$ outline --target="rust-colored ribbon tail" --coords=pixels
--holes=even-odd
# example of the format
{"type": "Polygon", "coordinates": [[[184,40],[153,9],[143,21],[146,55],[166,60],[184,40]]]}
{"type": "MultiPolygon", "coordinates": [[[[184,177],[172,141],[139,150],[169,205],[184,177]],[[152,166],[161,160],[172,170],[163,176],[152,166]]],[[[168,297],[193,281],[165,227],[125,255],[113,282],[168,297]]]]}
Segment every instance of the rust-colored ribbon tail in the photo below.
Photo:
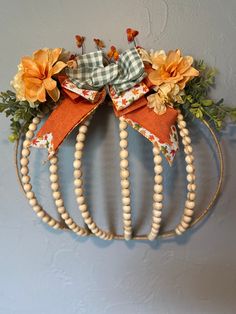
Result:
{"type": "Polygon", "coordinates": [[[175,125],[178,113],[175,109],[168,107],[165,113],[161,115],[156,114],[152,109],[147,106],[147,101],[145,97],[142,97],[124,110],[118,111],[114,108],[116,116],[120,117],[122,116],[133,128],[139,132],[154,144],[158,146],[170,164],[172,164],[175,155],[178,149],[178,140],[176,127],[175,125]]]}
{"type": "Polygon", "coordinates": [[[96,102],[92,103],[77,94],[64,89],[65,97],[58,106],[51,114],[37,134],[30,145],[40,148],[48,148],[49,158],[55,153],[60,145],[63,141],[68,135],[77,125],[83,121],[104,101],[106,94],[105,88],[100,92],[99,92],[96,98],[96,102]]]}

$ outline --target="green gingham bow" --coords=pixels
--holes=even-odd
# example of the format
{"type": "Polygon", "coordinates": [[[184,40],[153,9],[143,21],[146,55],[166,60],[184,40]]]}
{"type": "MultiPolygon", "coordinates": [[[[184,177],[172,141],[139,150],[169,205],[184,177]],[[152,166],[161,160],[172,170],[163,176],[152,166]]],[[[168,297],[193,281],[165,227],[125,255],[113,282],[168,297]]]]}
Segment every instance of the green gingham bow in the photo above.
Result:
{"type": "Polygon", "coordinates": [[[97,51],[82,55],[77,58],[77,63],[78,67],[75,69],[68,69],[67,74],[69,78],[78,88],[94,90],[98,90],[108,84],[112,86],[118,96],[122,92],[127,90],[131,88],[142,81],[146,75],[144,69],[144,65],[142,61],[136,48],[131,49],[127,50],[121,54],[117,62],[118,63],[111,63],[104,67],[103,60],[103,55],[102,51],[97,51]]]}

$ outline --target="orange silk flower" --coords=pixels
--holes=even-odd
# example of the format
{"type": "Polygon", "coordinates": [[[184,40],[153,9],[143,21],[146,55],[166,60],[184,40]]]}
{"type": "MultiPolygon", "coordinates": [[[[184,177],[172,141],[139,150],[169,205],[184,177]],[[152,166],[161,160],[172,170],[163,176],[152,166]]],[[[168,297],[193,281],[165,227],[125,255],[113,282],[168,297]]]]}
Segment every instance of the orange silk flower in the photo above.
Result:
{"type": "Polygon", "coordinates": [[[182,91],[185,87],[186,83],[194,77],[199,75],[199,73],[196,69],[191,66],[193,62],[193,58],[190,56],[182,56],[180,50],[178,49],[175,51],[170,51],[165,58],[154,58],[153,62],[156,69],[150,73],[148,77],[151,82],[155,85],[159,86],[164,83],[170,83],[177,84],[182,91]]]}
{"type": "Polygon", "coordinates": [[[22,57],[21,63],[19,67],[20,73],[17,74],[13,82],[13,88],[15,82],[17,87],[16,92],[17,96],[19,90],[21,91],[20,96],[24,98],[28,101],[33,103],[37,101],[41,102],[45,102],[47,93],[56,103],[60,96],[60,92],[57,87],[57,83],[52,77],[62,71],[67,65],[67,64],[61,61],[58,61],[60,55],[63,49],[59,48],[51,49],[46,48],[39,50],[35,51],[31,57],[22,57]]]}

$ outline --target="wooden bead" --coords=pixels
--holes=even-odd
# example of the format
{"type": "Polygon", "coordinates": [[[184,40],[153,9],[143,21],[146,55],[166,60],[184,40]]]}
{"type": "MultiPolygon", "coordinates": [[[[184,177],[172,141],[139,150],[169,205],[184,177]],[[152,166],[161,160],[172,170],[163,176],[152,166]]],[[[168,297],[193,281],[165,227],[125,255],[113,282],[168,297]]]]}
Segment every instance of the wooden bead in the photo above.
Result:
{"type": "Polygon", "coordinates": [[[84,133],[86,133],[88,129],[89,128],[85,125],[83,125],[79,128],[79,132],[84,133]]]}
{"type": "Polygon", "coordinates": [[[127,180],[121,180],[121,185],[122,189],[127,189],[129,186],[129,181],[127,180]]]}
{"type": "Polygon", "coordinates": [[[155,173],[158,174],[162,173],[163,169],[164,168],[160,165],[156,165],[154,168],[155,173]]]}
{"type": "Polygon", "coordinates": [[[194,175],[190,174],[188,174],[187,177],[187,181],[189,182],[193,182],[194,180],[194,175]]]}
{"type": "Polygon", "coordinates": [[[27,148],[23,148],[22,151],[22,156],[24,157],[28,157],[30,154],[30,150],[27,148]]]}
{"type": "Polygon", "coordinates": [[[64,213],[63,214],[62,212],[61,217],[65,220],[69,218],[69,214],[66,212],[64,213]]]}
{"type": "Polygon", "coordinates": [[[81,212],[87,211],[87,205],[85,204],[80,204],[80,207],[79,208],[81,212]]]}
{"type": "Polygon", "coordinates": [[[196,190],[196,184],[188,184],[187,187],[188,191],[193,192],[196,190]]]}
{"type": "Polygon", "coordinates": [[[189,224],[191,222],[192,218],[192,217],[184,215],[183,220],[185,222],[189,224]]]}
{"type": "Polygon", "coordinates": [[[41,218],[43,218],[45,216],[45,212],[42,210],[38,212],[37,211],[37,216],[41,218]]]}
{"type": "Polygon", "coordinates": [[[195,170],[193,165],[192,164],[188,164],[186,167],[186,171],[189,173],[193,173],[194,171],[195,170]]]}
{"type": "Polygon", "coordinates": [[[50,221],[50,217],[46,215],[46,216],[43,217],[42,220],[44,223],[48,223],[50,221]]]}
{"type": "Polygon", "coordinates": [[[42,209],[41,208],[39,205],[35,205],[34,207],[33,205],[33,211],[37,213],[38,212],[42,209]]]}
{"type": "Polygon", "coordinates": [[[123,218],[126,220],[130,220],[131,218],[131,213],[123,213],[123,218]]]}
{"type": "Polygon", "coordinates": [[[188,145],[184,147],[184,150],[185,154],[192,154],[193,150],[191,146],[189,145],[188,145]]]}
{"type": "Polygon", "coordinates": [[[48,223],[49,226],[53,227],[56,223],[57,222],[53,219],[51,219],[48,223]]]}
{"type": "Polygon", "coordinates": [[[63,205],[63,200],[61,199],[57,199],[56,198],[55,203],[57,207],[62,207],[63,205]]]}
{"type": "Polygon", "coordinates": [[[85,203],[85,198],[82,196],[78,197],[77,196],[77,201],[79,205],[81,205],[85,203]]]}
{"type": "Polygon", "coordinates": [[[154,155],[158,155],[160,152],[160,150],[158,146],[153,146],[153,153],[154,155]]]}
{"type": "Polygon", "coordinates": [[[183,116],[180,112],[177,117],[178,120],[181,121],[185,118],[183,116]]]}
{"type": "Polygon", "coordinates": [[[154,188],[155,193],[160,193],[164,190],[163,189],[162,185],[156,184],[155,183],[154,188]]]}
{"type": "Polygon", "coordinates": [[[29,201],[29,203],[32,207],[33,206],[37,205],[37,201],[36,198],[31,198],[29,201]]]}
{"type": "Polygon", "coordinates": [[[127,179],[129,176],[129,171],[124,169],[120,171],[120,177],[123,179],[127,179]]]}
{"type": "Polygon", "coordinates": [[[25,136],[26,136],[27,139],[32,139],[34,135],[34,132],[30,130],[28,131],[27,131],[25,136]]]}
{"type": "Polygon", "coordinates": [[[84,143],[82,142],[77,142],[75,146],[76,150],[77,150],[81,151],[84,147],[84,143]]]}
{"type": "Polygon", "coordinates": [[[32,123],[29,125],[29,130],[31,131],[35,131],[37,127],[36,124],[32,123]]]}
{"type": "Polygon", "coordinates": [[[50,176],[50,180],[53,184],[54,183],[58,181],[58,175],[56,174],[51,174],[50,176]]]}
{"type": "Polygon", "coordinates": [[[76,138],[78,142],[83,142],[84,141],[86,136],[85,135],[84,133],[78,133],[77,138],[76,138]]]}
{"type": "Polygon", "coordinates": [[[76,178],[80,178],[82,175],[82,171],[77,169],[78,170],[74,170],[74,177],[76,178]]]}
{"type": "Polygon", "coordinates": [[[159,202],[154,202],[153,204],[153,208],[156,210],[161,210],[163,208],[163,204],[159,202]]]}
{"type": "Polygon", "coordinates": [[[127,197],[130,195],[130,190],[128,189],[122,189],[121,194],[122,192],[122,196],[127,197]]]}
{"type": "Polygon", "coordinates": [[[124,206],[130,205],[130,201],[131,201],[129,197],[123,197],[122,200],[123,205],[126,205],[124,206]]]}
{"type": "Polygon", "coordinates": [[[23,166],[27,166],[29,162],[28,158],[24,157],[22,159],[21,157],[20,164],[23,166]]]}
{"type": "Polygon", "coordinates": [[[66,211],[64,206],[60,206],[56,208],[58,209],[57,210],[59,214],[62,214],[66,212],[64,211],[66,211]]]}
{"type": "Polygon", "coordinates": [[[187,223],[184,221],[182,221],[181,224],[184,229],[188,229],[189,227],[189,223],[187,223]]]}
{"type": "Polygon", "coordinates": [[[123,206],[123,212],[127,213],[131,212],[131,207],[129,206],[123,206]]]}
{"type": "Polygon", "coordinates": [[[178,230],[183,233],[186,231],[186,227],[185,229],[181,224],[179,225],[178,226],[178,230]]]}
{"type": "Polygon", "coordinates": [[[195,202],[191,201],[188,201],[188,199],[185,203],[185,207],[189,209],[193,209],[195,206],[195,202]]]}
{"type": "Polygon", "coordinates": [[[123,130],[127,128],[127,123],[124,121],[120,121],[119,126],[120,129],[123,130]]]}
{"type": "Polygon", "coordinates": [[[23,185],[25,192],[28,192],[32,190],[32,185],[28,183],[23,185]]]}
{"type": "Polygon", "coordinates": [[[82,179],[75,179],[74,182],[75,187],[81,187],[83,183],[82,179]]]}
{"type": "Polygon", "coordinates": [[[83,191],[82,188],[75,188],[75,195],[78,196],[79,196],[83,195],[83,191]]]}
{"type": "Polygon", "coordinates": [[[160,155],[156,155],[155,157],[154,155],[154,163],[157,164],[161,164],[162,160],[162,157],[160,155]]]}
{"type": "Polygon", "coordinates": [[[192,155],[187,155],[185,158],[185,160],[187,164],[191,164],[192,163],[194,158],[193,157],[192,155]]]}
{"type": "Polygon", "coordinates": [[[128,143],[126,139],[122,139],[120,142],[120,147],[124,149],[125,148],[127,148],[128,144],[128,143]]]}
{"type": "Polygon", "coordinates": [[[128,132],[124,130],[120,132],[120,138],[122,139],[126,139],[128,136],[128,132]]]}
{"type": "Polygon", "coordinates": [[[54,193],[53,191],[53,197],[56,201],[57,200],[61,198],[61,193],[59,191],[55,191],[54,193]]]}
{"type": "Polygon", "coordinates": [[[157,202],[162,202],[163,200],[163,195],[161,194],[154,194],[153,197],[154,201],[157,202]]]}
{"type": "Polygon", "coordinates": [[[67,225],[71,225],[73,222],[73,221],[70,217],[66,219],[65,218],[65,222],[67,225]]]}
{"type": "Polygon", "coordinates": [[[122,159],[126,159],[128,156],[128,151],[126,150],[121,150],[120,153],[120,158],[122,159]]]}
{"type": "Polygon", "coordinates": [[[34,117],[32,121],[33,123],[37,125],[38,124],[40,123],[40,119],[38,117],[34,117]]]}
{"type": "Polygon", "coordinates": [[[190,216],[193,216],[194,212],[192,209],[191,209],[185,208],[184,213],[184,215],[192,217],[190,216]]]}
{"type": "Polygon", "coordinates": [[[55,156],[54,155],[51,159],[50,157],[50,163],[53,164],[57,164],[58,160],[59,159],[55,156]]]}
{"type": "Polygon", "coordinates": [[[82,155],[82,151],[76,150],[78,151],[75,151],[74,155],[75,159],[81,159],[82,155]]]}
{"type": "Polygon", "coordinates": [[[181,119],[178,123],[179,127],[181,128],[185,128],[186,126],[186,122],[182,120],[181,119]]]}
{"type": "Polygon", "coordinates": [[[55,174],[57,172],[58,168],[55,164],[52,164],[49,168],[50,172],[53,174],[55,174]]]}
{"type": "Polygon", "coordinates": [[[194,201],[196,197],[196,194],[192,192],[188,192],[187,197],[190,201],[194,201]]]}
{"type": "Polygon", "coordinates": [[[156,184],[161,184],[163,180],[163,177],[160,175],[155,175],[154,180],[156,184]]]}
{"type": "Polygon", "coordinates": [[[176,227],[175,231],[177,235],[182,235],[182,232],[177,228],[176,227]]]}
{"type": "Polygon", "coordinates": [[[128,166],[128,160],[124,159],[122,160],[121,160],[120,164],[121,168],[127,168],[128,166]]]}
{"type": "Polygon", "coordinates": [[[27,193],[26,191],[26,196],[28,200],[33,199],[31,198],[35,198],[35,196],[33,192],[32,191],[28,191],[27,193]]]}
{"type": "Polygon", "coordinates": [[[23,178],[21,179],[23,184],[29,183],[30,181],[30,177],[27,175],[21,177],[23,178]]]}
{"type": "Polygon", "coordinates": [[[158,224],[160,224],[162,220],[161,216],[159,217],[155,216],[154,215],[152,219],[153,221],[154,222],[158,224]]]}
{"type": "Polygon", "coordinates": [[[53,182],[51,185],[51,189],[54,191],[57,191],[59,188],[59,184],[57,182],[53,182]]]}
{"type": "Polygon", "coordinates": [[[79,169],[81,166],[81,161],[79,160],[75,160],[73,163],[73,165],[75,169],[79,169]]]}

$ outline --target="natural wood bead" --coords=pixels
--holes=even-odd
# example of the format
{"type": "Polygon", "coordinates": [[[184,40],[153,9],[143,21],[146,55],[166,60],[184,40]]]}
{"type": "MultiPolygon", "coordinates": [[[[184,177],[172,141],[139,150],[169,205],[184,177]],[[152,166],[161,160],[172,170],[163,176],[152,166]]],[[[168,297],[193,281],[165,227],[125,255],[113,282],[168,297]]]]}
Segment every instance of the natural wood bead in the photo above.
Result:
{"type": "Polygon", "coordinates": [[[191,146],[189,145],[188,145],[184,147],[184,150],[185,154],[192,154],[193,150],[191,146]]]}
{"type": "Polygon", "coordinates": [[[50,172],[53,174],[57,173],[58,167],[54,164],[52,164],[49,168],[50,172]]]}
{"type": "Polygon", "coordinates": [[[77,142],[75,146],[76,150],[80,151],[83,150],[84,146],[84,143],[82,142],[77,142]]]}
{"type": "Polygon", "coordinates": [[[83,195],[83,190],[80,188],[75,188],[75,194],[76,196],[80,196],[83,195]]]}
{"type": "Polygon", "coordinates": [[[153,215],[156,217],[161,217],[162,213],[162,211],[160,210],[155,210],[155,208],[153,211],[153,215]]]}
{"type": "Polygon", "coordinates": [[[131,221],[129,220],[124,220],[123,223],[125,227],[127,226],[131,226],[131,221]]]}
{"type": "Polygon", "coordinates": [[[31,198],[29,201],[29,203],[32,207],[33,206],[37,205],[37,200],[35,198],[31,198]]]}
{"type": "Polygon", "coordinates": [[[69,218],[65,220],[65,222],[68,226],[72,224],[73,222],[74,221],[70,218],[69,218]]]}
{"type": "Polygon", "coordinates": [[[192,163],[194,159],[192,155],[187,155],[185,158],[186,163],[188,164],[192,164],[192,163]]]}
{"type": "Polygon", "coordinates": [[[183,220],[185,222],[189,224],[192,220],[192,217],[184,215],[183,220]]]}
{"type": "Polygon", "coordinates": [[[78,170],[74,170],[74,177],[76,178],[80,178],[82,175],[82,171],[77,169],[78,170]]]}
{"type": "Polygon", "coordinates": [[[66,212],[64,211],[66,211],[64,206],[60,206],[56,208],[58,209],[57,210],[59,214],[62,214],[66,212]]]}
{"type": "Polygon", "coordinates": [[[156,165],[154,168],[155,173],[157,174],[161,174],[163,170],[163,167],[160,165],[156,165]]]}
{"type": "Polygon", "coordinates": [[[187,197],[190,201],[194,201],[196,197],[196,194],[193,192],[188,192],[187,197]]]}
{"type": "Polygon", "coordinates": [[[48,223],[49,226],[53,227],[56,223],[57,222],[53,219],[51,219],[48,223]]]}
{"type": "Polygon", "coordinates": [[[61,217],[65,220],[69,218],[69,214],[66,212],[64,213],[63,214],[62,212],[61,217]]]}
{"type": "Polygon", "coordinates": [[[44,223],[48,223],[50,221],[50,217],[48,216],[44,216],[42,219],[42,220],[44,223]]]}
{"type": "Polygon", "coordinates": [[[162,160],[162,157],[160,155],[156,155],[155,157],[154,155],[154,163],[157,164],[161,164],[162,160]]]}
{"type": "Polygon", "coordinates": [[[124,149],[125,150],[121,150],[120,153],[120,158],[122,159],[126,159],[128,156],[128,151],[124,149]]]}
{"type": "Polygon", "coordinates": [[[193,209],[195,206],[195,202],[187,200],[185,203],[185,207],[189,209],[193,209]]]}
{"type": "Polygon", "coordinates": [[[126,197],[130,196],[130,190],[128,189],[122,189],[121,194],[122,192],[122,196],[126,197]]]}
{"type": "Polygon", "coordinates": [[[75,151],[74,155],[75,159],[80,159],[82,156],[82,151],[76,150],[78,151],[75,151]]]}
{"type": "Polygon", "coordinates": [[[155,229],[157,232],[159,230],[160,226],[161,225],[153,222],[152,225],[152,229],[155,229]]]}
{"type": "Polygon", "coordinates": [[[160,152],[160,150],[158,146],[153,146],[153,153],[154,155],[158,155],[160,152]]]}
{"type": "Polygon", "coordinates": [[[60,224],[59,223],[55,221],[55,226],[54,224],[53,229],[57,230],[58,229],[60,228],[60,224]]]}
{"type": "Polygon", "coordinates": [[[73,163],[73,165],[75,169],[79,169],[81,166],[81,161],[79,160],[75,160],[73,163]]]}
{"type": "Polygon", "coordinates": [[[53,184],[54,183],[58,181],[58,175],[56,174],[51,174],[50,176],[50,180],[53,184]]]}
{"type": "Polygon", "coordinates": [[[59,188],[59,184],[56,182],[55,182],[51,184],[51,188],[53,191],[57,191],[59,188]]]}
{"type": "Polygon", "coordinates": [[[33,205],[33,211],[37,213],[38,212],[42,209],[41,208],[39,205],[35,205],[34,207],[33,205]]]}
{"type": "Polygon", "coordinates": [[[80,211],[82,212],[87,211],[87,205],[85,204],[80,204],[80,211]]]}
{"type": "Polygon", "coordinates": [[[50,159],[50,163],[53,164],[57,164],[58,160],[59,159],[55,156],[54,156],[50,159]]]}
{"type": "Polygon", "coordinates": [[[30,181],[30,177],[27,175],[21,177],[23,178],[21,179],[23,184],[29,183],[30,181]]]}
{"type": "Polygon", "coordinates": [[[74,182],[75,187],[81,187],[83,183],[82,179],[75,179],[74,182]]]}
{"type": "Polygon", "coordinates": [[[156,210],[161,210],[163,208],[163,204],[159,202],[154,202],[153,204],[153,208],[156,210]]]}
{"type": "Polygon", "coordinates": [[[28,148],[30,146],[31,142],[31,141],[27,139],[23,141],[23,148],[28,148]]]}
{"type": "Polygon", "coordinates": [[[184,215],[192,217],[190,216],[193,216],[194,212],[192,209],[191,209],[185,208],[184,213],[184,215]]]}
{"type": "Polygon", "coordinates": [[[28,132],[27,130],[25,137],[26,135],[26,139],[32,139],[34,135],[34,132],[30,130],[28,132]]]}
{"type": "Polygon", "coordinates": [[[127,123],[124,121],[120,121],[119,126],[120,130],[123,130],[127,128],[127,123]]]}
{"type": "Polygon", "coordinates": [[[35,198],[34,191],[33,193],[30,189],[30,191],[26,192],[26,196],[28,200],[33,199],[31,198],[35,198]]]}
{"type": "Polygon", "coordinates": [[[121,185],[122,189],[127,189],[129,186],[129,181],[125,179],[123,180],[121,180],[121,185]]]}
{"type": "Polygon", "coordinates": [[[193,182],[194,180],[194,175],[190,174],[188,174],[187,177],[187,181],[189,182],[193,182]]]}
{"type": "Polygon", "coordinates": [[[32,121],[33,123],[37,125],[38,124],[39,124],[41,120],[37,117],[34,117],[32,121]]]}
{"type": "Polygon", "coordinates": [[[156,184],[161,184],[163,180],[163,177],[160,175],[155,175],[154,180],[156,184]]]}
{"type": "Polygon", "coordinates": [[[25,192],[28,192],[32,190],[32,185],[28,183],[23,185],[25,192]]]}
{"type": "Polygon", "coordinates": [[[85,125],[81,125],[83,126],[80,126],[79,131],[81,133],[87,133],[88,129],[89,128],[85,125]]]}
{"type": "Polygon", "coordinates": [[[152,220],[154,220],[152,221],[158,224],[160,224],[162,220],[161,216],[157,217],[158,216],[153,216],[152,220]]]}
{"type": "Polygon", "coordinates": [[[76,138],[78,142],[83,142],[84,141],[86,136],[85,135],[84,133],[78,133],[77,138],[76,138]]]}
{"type": "Polygon", "coordinates": [[[163,186],[158,184],[156,184],[155,183],[154,188],[155,193],[161,193],[163,190],[163,186]]]}
{"type": "Polygon", "coordinates": [[[129,176],[129,171],[124,169],[120,171],[120,177],[123,179],[127,179],[129,176]]]}
{"type": "Polygon", "coordinates": [[[82,196],[78,197],[77,196],[77,201],[79,205],[81,205],[85,203],[85,198],[82,196]]]}
{"type": "Polygon", "coordinates": [[[38,212],[37,211],[37,216],[41,218],[43,218],[45,216],[45,212],[42,210],[38,212]]]}
{"type": "Polygon", "coordinates": [[[56,201],[57,200],[61,198],[61,193],[59,191],[55,191],[54,193],[53,191],[53,197],[56,201]]]}
{"type": "Polygon", "coordinates": [[[122,139],[120,142],[120,146],[122,149],[127,148],[128,144],[127,140],[126,139],[122,139]]]}
{"type": "Polygon", "coordinates": [[[23,166],[27,166],[29,162],[28,158],[24,157],[22,159],[21,157],[20,164],[23,166]]]}
{"type": "Polygon", "coordinates": [[[186,231],[186,227],[185,229],[181,224],[179,225],[177,226],[179,227],[177,227],[180,232],[184,233],[186,231]]]}
{"type": "Polygon", "coordinates": [[[183,116],[180,112],[177,117],[178,120],[181,121],[185,118],[183,116]]]}
{"type": "Polygon", "coordinates": [[[186,223],[186,222],[182,220],[181,223],[181,224],[184,229],[188,229],[189,227],[189,223],[186,223]]]}
{"type": "Polygon", "coordinates": [[[57,207],[62,207],[63,205],[64,204],[62,199],[57,199],[56,198],[55,203],[57,207]]]}
{"type": "Polygon", "coordinates": [[[126,205],[124,206],[130,205],[130,201],[131,201],[129,197],[123,197],[122,200],[123,205],[126,205]]]}
{"type": "Polygon", "coordinates": [[[120,164],[121,168],[127,168],[128,166],[128,160],[126,159],[122,159],[124,160],[121,160],[120,164]]]}
{"type": "Polygon", "coordinates": [[[196,190],[196,184],[188,184],[187,187],[188,191],[193,192],[196,190]]]}
{"type": "Polygon", "coordinates": [[[86,212],[82,212],[81,214],[84,219],[86,219],[90,217],[90,215],[88,211],[84,211],[86,212]]]}
{"type": "Polygon", "coordinates": [[[131,213],[123,213],[123,218],[126,220],[130,220],[131,218],[131,213]]]}
{"type": "Polygon", "coordinates": [[[163,195],[161,194],[154,194],[153,197],[154,201],[157,202],[162,202],[163,198],[163,195]]]}
{"type": "Polygon", "coordinates": [[[36,124],[32,123],[29,125],[29,130],[31,131],[35,131],[37,127],[36,124]]]}
{"type": "Polygon", "coordinates": [[[181,128],[185,128],[186,126],[186,122],[182,120],[181,119],[178,123],[179,127],[181,128]]]}
{"type": "Polygon", "coordinates": [[[123,206],[123,211],[124,213],[128,213],[131,212],[131,207],[129,206],[123,206]]]}
{"type": "MultiPolygon", "coordinates": [[[[87,225],[91,224],[92,223],[92,219],[93,218],[89,217],[84,220],[87,225]]],[[[100,229],[101,233],[103,233],[102,229],[101,231],[100,229]]]]}
{"type": "Polygon", "coordinates": [[[83,122],[84,127],[85,126],[89,126],[90,124],[90,118],[88,118],[84,121],[83,122]]]}
{"type": "Polygon", "coordinates": [[[194,171],[195,170],[193,165],[192,164],[188,164],[186,167],[187,174],[188,173],[193,173],[194,171]]]}
{"type": "Polygon", "coordinates": [[[182,143],[186,146],[189,144],[191,144],[191,140],[190,137],[186,137],[188,136],[184,137],[182,140],[182,143]]]}
{"type": "Polygon", "coordinates": [[[123,129],[120,133],[120,138],[122,139],[126,139],[128,136],[128,132],[124,130],[123,129]]]}
{"type": "Polygon", "coordinates": [[[30,150],[26,148],[22,149],[22,156],[24,157],[28,157],[30,154],[30,150]]]}

